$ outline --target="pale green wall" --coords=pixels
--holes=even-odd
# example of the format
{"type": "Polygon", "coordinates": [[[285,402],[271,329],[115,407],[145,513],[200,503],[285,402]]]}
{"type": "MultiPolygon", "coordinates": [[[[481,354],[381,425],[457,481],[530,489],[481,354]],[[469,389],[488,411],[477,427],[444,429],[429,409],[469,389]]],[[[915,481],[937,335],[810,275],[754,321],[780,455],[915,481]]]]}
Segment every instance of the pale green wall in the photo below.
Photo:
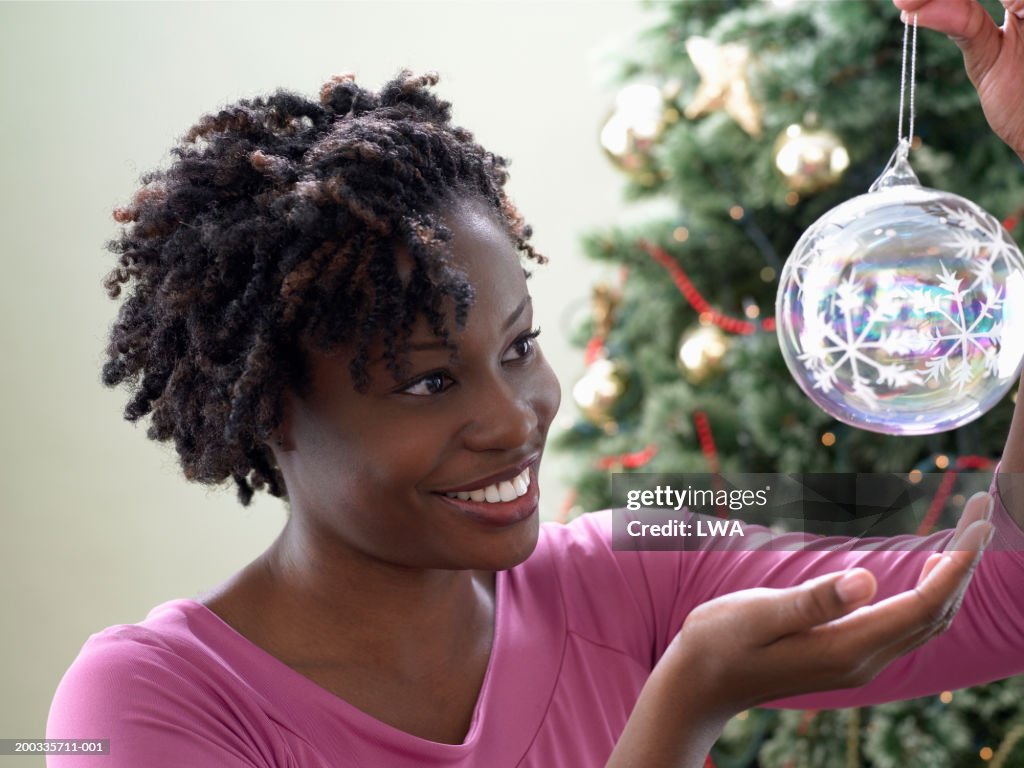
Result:
{"type": "MultiPolygon", "coordinates": [[[[474,130],[486,146],[513,159],[512,193],[535,228],[535,244],[553,259],[532,281],[544,343],[566,389],[562,417],[572,410],[567,389],[579,371],[579,356],[562,339],[574,306],[585,311],[588,286],[599,271],[579,254],[578,234],[619,215],[621,180],[601,156],[595,138],[613,91],[600,82],[609,46],[620,46],[646,17],[634,2],[432,2],[409,3],[0,3],[0,93],[5,108],[0,130],[0,338],[4,361],[0,392],[1,512],[0,738],[42,737],[51,691],[89,634],[113,623],[139,621],[154,604],[213,586],[252,558],[271,540],[283,518],[278,501],[261,501],[244,511],[229,492],[208,491],[180,480],[173,456],[120,418],[124,397],[99,385],[98,370],[105,332],[115,309],[99,285],[112,260],[101,244],[117,232],[109,211],[129,196],[140,173],[168,159],[167,148],[200,114],[235,99],[283,86],[312,95],[330,74],[352,69],[363,83],[378,85],[403,65],[442,72],[441,93],[454,102],[456,121],[474,130]]],[[[545,514],[552,515],[564,493],[549,458],[545,473],[545,514]]],[[[0,763],[29,767],[34,759],[0,757],[0,763]]]]}

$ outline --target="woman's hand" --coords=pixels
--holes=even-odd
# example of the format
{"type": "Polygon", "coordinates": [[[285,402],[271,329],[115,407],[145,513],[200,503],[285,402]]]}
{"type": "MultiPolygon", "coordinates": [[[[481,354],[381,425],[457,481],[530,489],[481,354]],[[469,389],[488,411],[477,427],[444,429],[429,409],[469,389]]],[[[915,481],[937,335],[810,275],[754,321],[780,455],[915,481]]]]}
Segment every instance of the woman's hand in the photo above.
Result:
{"type": "Polygon", "coordinates": [[[952,622],[982,550],[991,535],[989,494],[979,493],[971,498],[946,551],[929,556],[915,588],[868,606],[877,589],[873,575],[863,568],[825,575],[788,589],[751,589],[722,596],[695,608],[654,670],[609,761],[608,767],[699,768],[728,718],[759,703],[800,694],[859,686],[871,681],[886,665],[944,631],[952,622]]]}
{"type": "Polygon", "coordinates": [[[967,73],[978,92],[985,115],[992,129],[1024,160],[1024,0],[1001,0],[1007,10],[1003,27],[998,27],[985,9],[975,0],[893,0],[895,6],[901,10],[905,19],[916,12],[919,26],[945,33],[959,46],[963,54],[967,73]]]}

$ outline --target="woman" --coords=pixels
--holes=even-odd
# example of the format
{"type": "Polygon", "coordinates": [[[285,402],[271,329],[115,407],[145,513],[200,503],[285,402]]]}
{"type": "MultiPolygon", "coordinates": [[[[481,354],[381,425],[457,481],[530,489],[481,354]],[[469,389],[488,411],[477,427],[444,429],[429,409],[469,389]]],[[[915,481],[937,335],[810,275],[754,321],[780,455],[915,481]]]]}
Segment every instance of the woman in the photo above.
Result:
{"type": "MultiPolygon", "coordinates": [[[[151,416],[150,436],[174,441],[187,478],[214,484],[232,477],[244,504],[260,489],[288,499],[289,518],[280,536],[262,556],[209,594],[159,605],[143,623],[110,628],[90,639],[62,682],[51,709],[48,737],[111,739],[110,756],[75,758],[75,765],[303,766],[699,765],[727,717],[759,701],[874,682],[855,692],[811,699],[824,705],[907,695],[1024,671],[1024,608],[1004,596],[1023,576],[1015,552],[992,552],[978,565],[977,552],[991,535],[1000,549],[1024,549],[1024,535],[1002,504],[975,497],[957,529],[925,540],[915,552],[618,553],[611,548],[608,515],[588,515],[568,526],[539,525],[537,470],[558,399],[558,386],[537,345],[521,256],[542,262],[528,243],[529,229],[504,192],[504,162],[449,122],[449,107],[427,90],[437,79],[403,74],[374,94],[344,75],[326,83],[317,102],[286,92],[244,101],[204,118],[187,134],[170,169],[149,174],[130,205],[114,213],[127,228],[110,247],[121,256],[107,284],[112,295],[128,290],[111,337],[104,380],[134,386],[126,417],[151,416]],[[1003,607],[1008,628],[983,655],[957,668],[948,662],[980,643],[981,614],[1003,607]],[[949,626],[976,564],[976,586],[952,630],[919,654],[882,668],[949,626]]],[[[1015,421],[1002,467],[1020,470],[1024,428],[1015,421]]],[[[1022,70],[1020,54],[998,65],[1007,83],[1022,70]]],[[[1016,103],[997,94],[985,104],[1000,117],[1016,103]]],[[[963,19],[973,19],[970,3],[955,0],[963,19]]]]}

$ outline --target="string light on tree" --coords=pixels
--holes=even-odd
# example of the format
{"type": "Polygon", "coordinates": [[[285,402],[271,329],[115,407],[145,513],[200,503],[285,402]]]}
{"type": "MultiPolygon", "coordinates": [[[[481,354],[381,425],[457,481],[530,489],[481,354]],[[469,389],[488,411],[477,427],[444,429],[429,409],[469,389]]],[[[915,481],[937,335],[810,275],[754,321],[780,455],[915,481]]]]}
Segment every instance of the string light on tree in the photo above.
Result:
{"type": "Polygon", "coordinates": [[[800,194],[812,194],[833,185],[840,179],[850,163],[849,154],[839,138],[831,131],[809,129],[797,124],[793,124],[780,134],[774,145],[775,165],[785,178],[790,189],[800,194]]]}

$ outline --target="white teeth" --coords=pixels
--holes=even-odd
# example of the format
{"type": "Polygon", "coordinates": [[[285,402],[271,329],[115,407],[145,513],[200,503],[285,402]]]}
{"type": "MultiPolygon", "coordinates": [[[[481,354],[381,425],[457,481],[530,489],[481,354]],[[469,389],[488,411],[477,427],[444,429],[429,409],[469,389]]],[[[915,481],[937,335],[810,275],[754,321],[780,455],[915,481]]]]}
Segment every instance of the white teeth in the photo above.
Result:
{"type": "Polygon", "coordinates": [[[501,501],[506,502],[511,501],[517,498],[517,494],[511,482],[507,481],[504,481],[499,484],[498,488],[501,501]]]}
{"type": "Polygon", "coordinates": [[[528,491],[530,483],[530,471],[528,467],[514,478],[468,492],[464,491],[446,494],[448,497],[479,502],[485,501],[491,503],[508,502],[522,496],[528,491]]]}

